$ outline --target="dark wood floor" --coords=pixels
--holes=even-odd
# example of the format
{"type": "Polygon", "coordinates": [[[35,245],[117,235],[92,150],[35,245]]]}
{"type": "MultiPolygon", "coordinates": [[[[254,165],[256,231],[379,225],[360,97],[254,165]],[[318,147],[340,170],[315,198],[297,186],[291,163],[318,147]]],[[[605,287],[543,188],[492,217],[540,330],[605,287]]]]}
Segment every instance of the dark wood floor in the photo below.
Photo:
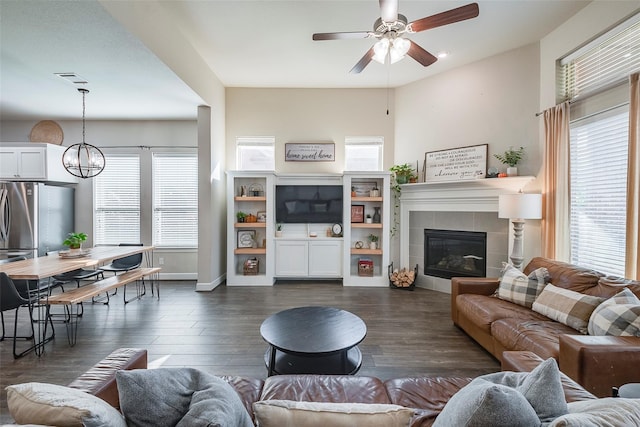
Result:
{"type": "MultiPolygon", "coordinates": [[[[80,320],[77,343],[73,348],[68,345],[64,323],[56,323],[56,337],[46,348],[41,358],[31,354],[17,360],[12,359],[11,340],[0,342],[0,423],[9,421],[4,387],[11,384],[34,381],[65,385],[117,347],[139,347],[149,349],[149,363],[165,367],[188,366],[199,368],[211,373],[266,378],[266,371],[263,358],[266,346],[260,335],[259,328],[262,321],[271,314],[287,308],[310,305],[329,305],[347,310],[362,318],[368,327],[367,336],[360,346],[363,354],[363,365],[358,375],[376,376],[384,379],[409,376],[475,376],[499,370],[499,363],[455,326],[450,321],[449,295],[418,288],[414,292],[381,288],[346,288],[334,283],[277,284],[273,287],[219,287],[212,292],[194,292],[194,282],[162,282],[160,300],[148,295],[125,306],[120,295],[114,298],[109,306],[85,304],[84,316],[80,320]]],[[[13,316],[5,315],[6,325],[12,325],[13,316]]]]}

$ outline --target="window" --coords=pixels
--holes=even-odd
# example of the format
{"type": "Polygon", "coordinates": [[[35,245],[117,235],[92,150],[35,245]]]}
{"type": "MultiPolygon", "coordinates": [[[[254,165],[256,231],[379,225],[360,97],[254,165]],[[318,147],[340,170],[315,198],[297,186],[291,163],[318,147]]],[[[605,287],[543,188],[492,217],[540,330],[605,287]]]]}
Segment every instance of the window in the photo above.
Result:
{"type": "Polygon", "coordinates": [[[198,205],[197,156],[193,154],[153,154],[153,245],[160,247],[198,247],[198,205]]]}
{"type": "Polygon", "coordinates": [[[139,156],[105,156],[106,165],[104,171],[94,178],[94,243],[100,245],[126,243],[140,243],[140,165],[139,156]]]}
{"type": "Polygon", "coordinates": [[[275,137],[238,137],[236,140],[236,166],[237,170],[247,171],[254,170],[275,170],[275,137]]]}
{"type": "Polygon", "coordinates": [[[383,162],[383,137],[347,137],[345,140],[345,171],[381,171],[383,162]]]}
{"type": "Polygon", "coordinates": [[[569,234],[572,263],[591,268],[611,275],[624,276],[625,269],[626,217],[626,202],[629,112],[628,75],[640,68],[640,56],[636,50],[640,42],[640,13],[559,61],[559,98],[571,101],[570,137],[569,206],[570,221],[569,234]]]}
{"type": "Polygon", "coordinates": [[[626,197],[629,111],[628,104],[570,123],[570,220],[571,262],[617,276],[625,276],[626,197]]]}

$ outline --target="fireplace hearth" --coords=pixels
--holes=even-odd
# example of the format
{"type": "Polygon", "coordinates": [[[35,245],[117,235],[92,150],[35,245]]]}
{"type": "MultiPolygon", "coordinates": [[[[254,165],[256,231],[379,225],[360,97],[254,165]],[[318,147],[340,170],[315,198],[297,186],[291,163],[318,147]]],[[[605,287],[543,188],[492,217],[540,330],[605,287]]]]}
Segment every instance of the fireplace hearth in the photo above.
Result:
{"type": "Polygon", "coordinates": [[[447,279],[454,277],[486,277],[486,232],[447,230],[424,229],[424,274],[447,279]]]}

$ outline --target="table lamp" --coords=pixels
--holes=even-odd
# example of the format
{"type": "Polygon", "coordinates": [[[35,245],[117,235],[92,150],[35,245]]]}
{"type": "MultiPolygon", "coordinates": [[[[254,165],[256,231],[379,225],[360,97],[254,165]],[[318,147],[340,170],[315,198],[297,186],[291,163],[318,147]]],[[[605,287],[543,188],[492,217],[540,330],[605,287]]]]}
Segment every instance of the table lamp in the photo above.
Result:
{"type": "Polygon", "coordinates": [[[499,218],[510,219],[513,224],[514,236],[512,252],[510,256],[511,261],[514,267],[521,269],[523,261],[523,240],[522,240],[524,224],[526,219],[542,219],[542,194],[527,194],[520,192],[516,194],[507,194],[499,195],[498,208],[498,214],[499,218]]]}

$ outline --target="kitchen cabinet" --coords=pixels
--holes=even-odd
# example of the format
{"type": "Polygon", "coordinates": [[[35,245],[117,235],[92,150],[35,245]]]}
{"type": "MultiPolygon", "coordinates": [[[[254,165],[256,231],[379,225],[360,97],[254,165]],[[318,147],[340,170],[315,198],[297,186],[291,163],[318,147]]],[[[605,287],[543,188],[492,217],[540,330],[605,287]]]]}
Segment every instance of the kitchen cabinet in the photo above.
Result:
{"type": "Polygon", "coordinates": [[[0,146],[0,179],[11,181],[30,181],[49,182],[76,183],[77,179],[72,175],[67,172],[62,164],[62,156],[66,148],[64,147],[42,143],[22,144],[24,143],[9,144],[5,143],[0,146]]]}
{"type": "Polygon", "coordinates": [[[275,276],[280,277],[321,278],[342,278],[342,240],[338,238],[320,239],[314,238],[284,239],[280,238],[275,241],[276,251],[276,269],[275,276]]]}

